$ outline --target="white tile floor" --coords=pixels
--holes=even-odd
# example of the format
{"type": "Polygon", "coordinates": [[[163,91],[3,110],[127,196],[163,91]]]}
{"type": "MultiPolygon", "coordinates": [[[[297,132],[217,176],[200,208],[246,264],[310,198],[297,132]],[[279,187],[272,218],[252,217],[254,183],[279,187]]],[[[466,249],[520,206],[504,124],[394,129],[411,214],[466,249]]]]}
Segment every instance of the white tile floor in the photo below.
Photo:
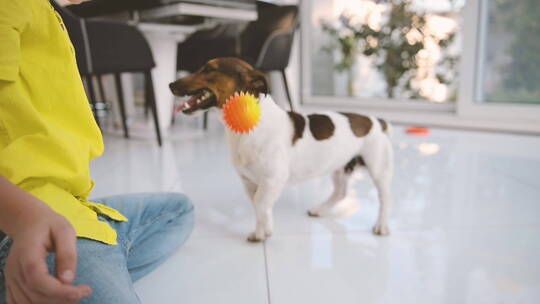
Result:
{"type": "Polygon", "coordinates": [[[107,135],[105,155],[92,164],[96,186],[94,196],[146,191],[180,191],[189,194],[196,207],[196,226],[193,235],[183,248],[161,267],[137,283],[135,287],[145,303],[222,304],[305,304],[415,303],[540,303],[540,137],[433,129],[428,137],[407,136],[399,126],[395,131],[396,171],[393,188],[396,203],[391,214],[392,236],[381,238],[370,233],[377,211],[376,190],[365,174],[359,174],[353,190],[356,194],[343,203],[343,215],[333,218],[310,218],[305,214],[308,208],[321,201],[331,192],[328,177],[287,189],[277,204],[275,211],[275,234],[264,244],[251,244],[244,241],[254,224],[253,210],[228,159],[228,151],[220,126],[213,124],[207,134],[194,127],[194,119],[176,124],[173,135],[160,150],[152,139],[125,139],[107,135]]]}

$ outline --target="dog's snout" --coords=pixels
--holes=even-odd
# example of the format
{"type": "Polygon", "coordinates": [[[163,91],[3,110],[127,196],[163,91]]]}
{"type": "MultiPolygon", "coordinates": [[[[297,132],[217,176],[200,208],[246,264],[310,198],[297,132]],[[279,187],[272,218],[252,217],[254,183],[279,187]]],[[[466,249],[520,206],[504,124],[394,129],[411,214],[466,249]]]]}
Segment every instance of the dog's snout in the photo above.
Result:
{"type": "Polygon", "coordinates": [[[175,95],[181,94],[180,93],[181,89],[178,86],[177,81],[174,81],[169,84],[170,91],[175,95]]]}

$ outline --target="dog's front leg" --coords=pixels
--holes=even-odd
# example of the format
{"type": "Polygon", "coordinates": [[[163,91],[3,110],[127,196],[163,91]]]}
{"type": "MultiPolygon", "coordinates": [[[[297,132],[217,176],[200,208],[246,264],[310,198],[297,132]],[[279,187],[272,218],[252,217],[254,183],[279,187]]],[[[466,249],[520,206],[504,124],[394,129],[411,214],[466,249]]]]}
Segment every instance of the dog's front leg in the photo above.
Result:
{"type": "Polygon", "coordinates": [[[255,194],[257,189],[257,185],[249,179],[246,177],[242,175],[240,175],[240,176],[246,192],[251,203],[254,203],[255,194]]]}
{"type": "Polygon", "coordinates": [[[280,181],[269,181],[259,184],[256,189],[253,202],[256,215],[256,230],[248,236],[247,240],[251,242],[259,242],[264,240],[272,234],[273,226],[273,207],[280,195],[284,187],[284,178],[280,181]]]}

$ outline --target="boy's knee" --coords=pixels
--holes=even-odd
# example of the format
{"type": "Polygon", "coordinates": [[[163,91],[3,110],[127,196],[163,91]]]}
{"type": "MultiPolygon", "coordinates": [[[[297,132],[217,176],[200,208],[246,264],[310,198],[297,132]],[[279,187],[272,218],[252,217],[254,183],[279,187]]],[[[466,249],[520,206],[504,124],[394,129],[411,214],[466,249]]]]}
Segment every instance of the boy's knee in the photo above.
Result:
{"type": "Polygon", "coordinates": [[[166,193],[167,197],[167,205],[168,211],[175,214],[175,222],[182,223],[182,226],[188,226],[192,227],[194,224],[194,207],[189,198],[185,195],[181,193],[166,193]]]}
{"type": "Polygon", "coordinates": [[[173,204],[173,208],[177,210],[179,214],[191,214],[194,212],[194,208],[189,197],[181,193],[167,193],[168,198],[167,201],[172,204],[173,204]]]}

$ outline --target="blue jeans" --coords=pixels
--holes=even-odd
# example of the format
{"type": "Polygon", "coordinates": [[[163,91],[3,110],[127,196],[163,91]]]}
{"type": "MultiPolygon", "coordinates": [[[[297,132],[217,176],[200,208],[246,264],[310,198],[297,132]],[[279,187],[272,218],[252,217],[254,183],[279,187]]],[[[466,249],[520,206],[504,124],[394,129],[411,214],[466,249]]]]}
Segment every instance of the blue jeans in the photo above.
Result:
{"type": "MultiPolygon", "coordinates": [[[[117,304],[124,303],[141,303],[134,290],[133,283],[156,268],[178,249],[187,239],[192,231],[194,220],[193,207],[185,195],[174,193],[156,193],[154,194],[134,194],[122,195],[92,200],[112,207],[119,211],[128,218],[129,222],[115,222],[100,216],[101,221],[107,221],[117,232],[118,246],[113,246],[92,240],[79,238],[77,242],[78,257],[77,274],[75,285],[87,284],[93,288],[93,294],[79,303],[117,304]]],[[[5,303],[4,277],[3,272],[11,241],[0,248],[0,304],[5,303]]],[[[48,258],[49,272],[54,275],[55,263],[54,255],[50,254],[48,258]]]]}

